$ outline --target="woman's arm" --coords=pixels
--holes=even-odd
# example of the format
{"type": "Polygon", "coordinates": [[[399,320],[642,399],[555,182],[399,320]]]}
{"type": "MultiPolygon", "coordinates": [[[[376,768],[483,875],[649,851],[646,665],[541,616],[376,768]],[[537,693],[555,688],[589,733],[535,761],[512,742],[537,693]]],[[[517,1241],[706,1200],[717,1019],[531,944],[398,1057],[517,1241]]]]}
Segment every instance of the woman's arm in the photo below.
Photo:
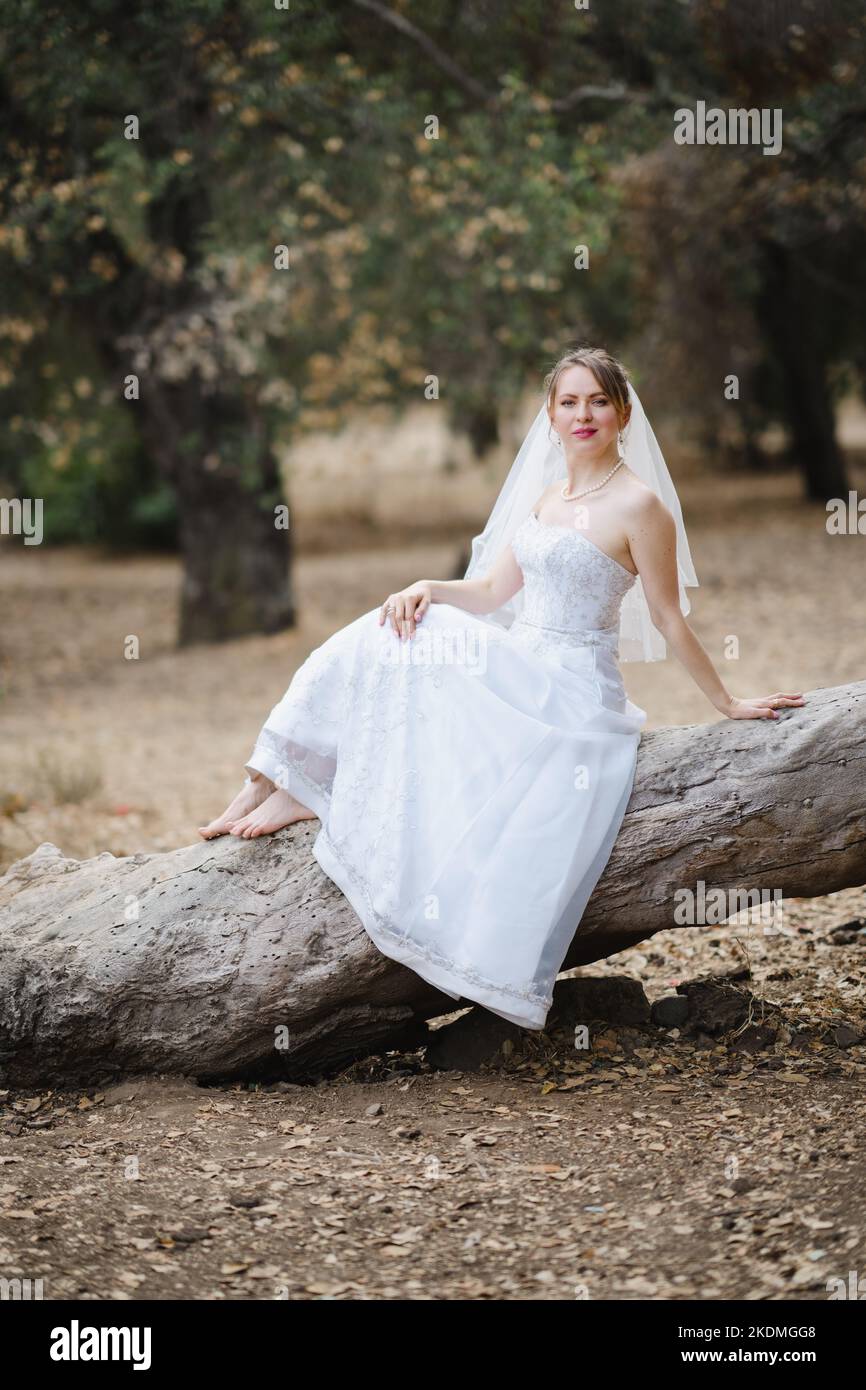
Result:
{"type": "Polygon", "coordinates": [[[776,718],[775,708],[804,705],[801,693],[737,699],[727,690],[705,649],[684,618],[680,609],[676,552],[676,525],[670,512],[655,494],[648,490],[638,496],[627,519],[628,540],[633,560],[640,576],[653,624],[666,640],[674,654],[716,709],[731,718],[776,718]]]}
{"type": "Polygon", "coordinates": [[[493,611],[512,597],[523,586],[524,578],[510,543],[502,550],[486,576],[470,580],[430,581],[432,603],[451,603],[472,613],[481,614],[493,611]]]}
{"type": "Polygon", "coordinates": [[[420,580],[388,598],[379,613],[380,626],[384,623],[388,605],[394,606],[390,617],[395,633],[402,638],[409,638],[414,634],[416,625],[431,603],[448,603],[474,614],[480,615],[493,611],[515,594],[523,584],[524,578],[510,544],[503,549],[486,576],[468,580],[420,580]]]}

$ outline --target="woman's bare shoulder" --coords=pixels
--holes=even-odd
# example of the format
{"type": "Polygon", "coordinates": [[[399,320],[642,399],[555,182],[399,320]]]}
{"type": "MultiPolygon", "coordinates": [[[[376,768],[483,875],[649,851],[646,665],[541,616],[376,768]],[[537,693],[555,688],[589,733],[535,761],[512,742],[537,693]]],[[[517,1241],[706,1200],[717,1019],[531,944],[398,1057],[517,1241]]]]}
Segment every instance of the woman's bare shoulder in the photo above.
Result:
{"type": "Polygon", "coordinates": [[[671,514],[657,493],[630,469],[624,469],[621,487],[621,500],[632,520],[638,520],[647,523],[654,521],[660,521],[671,514]]]}

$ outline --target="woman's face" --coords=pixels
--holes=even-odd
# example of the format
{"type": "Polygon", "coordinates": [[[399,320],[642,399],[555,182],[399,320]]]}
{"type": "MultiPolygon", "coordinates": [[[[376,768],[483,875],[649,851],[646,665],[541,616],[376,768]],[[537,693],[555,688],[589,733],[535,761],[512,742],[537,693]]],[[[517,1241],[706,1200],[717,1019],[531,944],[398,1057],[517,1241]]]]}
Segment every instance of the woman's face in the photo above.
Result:
{"type": "Polygon", "coordinates": [[[552,415],[552,426],[560,435],[565,453],[572,458],[594,458],[616,452],[616,441],[620,423],[613,401],[604,391],[590,369],[583,365],[572,365],[560,373],[552,415]]]}

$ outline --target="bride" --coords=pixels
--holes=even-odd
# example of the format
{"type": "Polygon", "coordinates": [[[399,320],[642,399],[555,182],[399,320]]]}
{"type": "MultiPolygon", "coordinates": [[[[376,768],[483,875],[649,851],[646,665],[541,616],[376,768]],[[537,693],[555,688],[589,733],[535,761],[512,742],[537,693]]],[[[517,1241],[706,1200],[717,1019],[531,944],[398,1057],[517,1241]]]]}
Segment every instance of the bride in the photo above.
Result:
{"type": "Polygon", "coordinates": [[[644,713],[627,698],[617,660],[656,660],[670,649],[717,710],[731,719],[775,719],[777,709],[804,704],[800,693],[738,699],[730,694],[683,616],[690,611],[684,587],[697,585],[676,493],[649,422],[621,364],[601,349],[577,349],[563,355],[545,379],[545,397],[460,581],[418,580],[341,630],[310,654],[265,722],[247,765],[248,779],[224,813],[199,833],[255,838],[304,819],[321,820],[312,854],[353,906],[375,946],[453,998],[471,1000],[524,1027],[543,1029],[558,971],[616,838],[631,792],[644,713]]]}

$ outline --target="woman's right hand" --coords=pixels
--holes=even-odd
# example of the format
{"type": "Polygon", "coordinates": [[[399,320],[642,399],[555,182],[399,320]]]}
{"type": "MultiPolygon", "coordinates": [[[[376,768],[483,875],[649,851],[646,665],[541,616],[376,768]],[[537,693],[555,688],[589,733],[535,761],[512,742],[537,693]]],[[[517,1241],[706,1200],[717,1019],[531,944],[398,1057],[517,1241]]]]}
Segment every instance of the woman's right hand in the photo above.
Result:
{"type": "Polygon", "coordinates": [[[389,595],[380,609],[379,618],[380,627],[389,616],[395,634],[402,638],[409,638],[414,634],[416,623],[420,621],[432,601],[432,590],[429,581],[419,581],[394,594],[389,595]],[[393,611],[388,613],[389,605],[393,611]]]}

